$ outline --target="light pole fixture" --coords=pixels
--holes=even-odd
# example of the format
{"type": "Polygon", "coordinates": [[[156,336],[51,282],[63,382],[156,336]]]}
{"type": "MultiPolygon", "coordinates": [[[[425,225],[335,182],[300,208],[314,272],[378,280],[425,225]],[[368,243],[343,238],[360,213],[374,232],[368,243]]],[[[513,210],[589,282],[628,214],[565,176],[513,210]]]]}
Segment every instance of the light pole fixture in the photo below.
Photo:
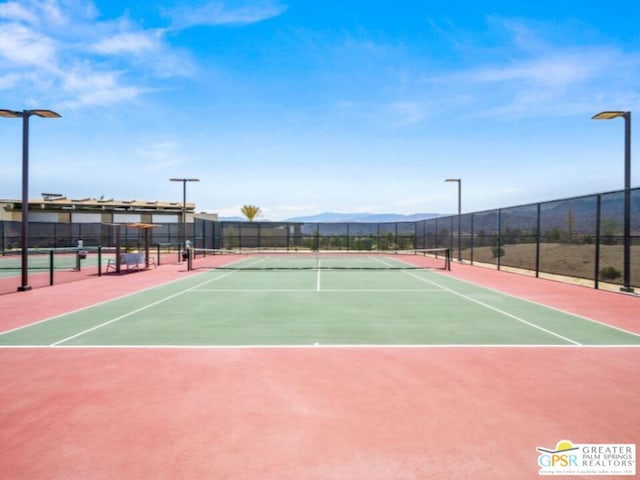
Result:
{"type": "Polygon", "coordinates": [[[44,118],[61,118],[59,114],[53,111],[44,109],[40,109],[17,111],[5,109],[0,109],[0,117],[11,118],[23,118],[22,155],[22,204],[21,237],[21,284],[18,288],[18,291],[26,291],[32,289],[28,284],[28,253],[29,231],[28,225],[29,217],[28,192],[29,180],[28,174],[29,154],[29,118],[32,116],[38,116],[44,118]]]}
{"type": "Polygon", "coordinates": [[[631,189],[630,185],[631,179],[631,111],[603,111],[593,116],[592,119],[601,120],[609,120],[617,118],[624,118],[625,122],[625,155],[624,178],[624,234],[623,242],[624,246],[623,261],[623,278],[624,286],[620,289],[625,292],[633,292],[634,290],[630,284],[630,256],[631,234],[631,189]]]}
{"type": "Polygon", "coordinates": [[[444,182],[457,182],[458,186],[458,233],[457,237],[458,241],[458,253],[457,257],[459,262],[463,261],[462,260],[461,249],[461,182],[462,184],[461,178],[453,179],[455,178],[447,178],[444,182]]]}
{"type": "Polygon", "coordinates": [[[183,192],[182,215],[182,246],[186,252],[187,247],[186,232],[186,186],[187,182],[199,182],[200,180],[196,178],[170,178],[169,180],[173,182],[183,182],[183,192]]]}

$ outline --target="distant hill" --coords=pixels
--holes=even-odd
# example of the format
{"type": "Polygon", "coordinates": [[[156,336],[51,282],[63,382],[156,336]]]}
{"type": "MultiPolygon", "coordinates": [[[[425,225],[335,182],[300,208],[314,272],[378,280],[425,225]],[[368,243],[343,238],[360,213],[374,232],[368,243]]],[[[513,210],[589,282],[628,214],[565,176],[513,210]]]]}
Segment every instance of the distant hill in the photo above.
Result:
{"type": "MultiPolygon", "coordinates": [[[[412,221],[416,221],[439,217],[447,215],[432,213],[418,213],[409,215],[389,213],[378,214],[366,213],[347,213],[325,212],[319,214],[288,218],[281,221],[288,222],[311,223],[376,223],[412,221]]],[[[246,221],[246,217],[235,216],[230,217],[219,217],[219,221],[246,221]]],[[[257,218],[256,222],[267,222],[271,220],[262,218],[257,218]]]]}
{"type": "Polygon", "coordinates": [[[392,222],[415,221],[438,217],[443,215],[434,213],[418,213],[409,215],[389,213],[380,214],[364,213],[346,213],[326,212],[324,213],[309,216],[295,217],[287,219],[286,221],[293,222],[303,222],[312,223],[316,222],[323,223],[336,223],[340,222],[359,223],[377,223],[392,222]]]}

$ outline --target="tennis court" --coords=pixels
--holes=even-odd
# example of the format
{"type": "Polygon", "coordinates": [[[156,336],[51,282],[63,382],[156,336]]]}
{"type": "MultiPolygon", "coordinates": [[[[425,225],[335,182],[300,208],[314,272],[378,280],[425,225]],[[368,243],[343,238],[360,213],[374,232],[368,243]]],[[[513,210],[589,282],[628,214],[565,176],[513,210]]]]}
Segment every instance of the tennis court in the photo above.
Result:
{"type": "MultiPolygon", "coordinates": [[[[14,478],[37,478],[39,473],[50,472],[54,478],[232,478],[538,478],[537,449],[567,438],[577,443],[638,443],[640,334],[632,321],[638,298],[459,265],[448,271],[446,259],[412,254],[331,255],[269,254],[195,256],[192,268],[167,266],[139,274],[140,280],[164,273],[163,282],[108,295],[50,316],[5,326],[0,338],[3,372],[2,379],[2,444],[12,455],[1,462],[3,470],[17,473],[14,478]],[[533,292],[543,284],[549,301],[516,293],[518,285],[533,292]],[[599,306],[612,315],[604,319],[599,306]],[[565,301],[580,308],[563,308],[565,301]]],[[[98,289],[136,281],[136,275],[89,280],[98,289]]],[[[63,285],[28,294],[46,296],[54,288],[69,295],[74,286],[63,285]]]]}
{"type": "MultiPolygon", "coordinates": [[[[79,270],[81,264],[81,260],[86,260],[85,257],[80,258],[80,249],[72,247],[70,248],[32,249],[28,252],[27,261],[27,266],[30,271],[35,273],[42,272],[47,272],[51,270],[79,270]]],[[[1,252],[0,257],[0,277],[20,275],[22,258],[20,250],[15,250],[8,252],[1,252]]]]}
{"type": "Polygon", "coordinates": [[[640,345],[640,336],[612,326],[493,291],[440,274],[424,265],[409,263],[406,256],[366,255],[269,255],[250,256],[226,262],[206,272],[147,291],[2,334],[0,340],[3,345],[215,345],[234,346],[433,345],[640,345]]]}

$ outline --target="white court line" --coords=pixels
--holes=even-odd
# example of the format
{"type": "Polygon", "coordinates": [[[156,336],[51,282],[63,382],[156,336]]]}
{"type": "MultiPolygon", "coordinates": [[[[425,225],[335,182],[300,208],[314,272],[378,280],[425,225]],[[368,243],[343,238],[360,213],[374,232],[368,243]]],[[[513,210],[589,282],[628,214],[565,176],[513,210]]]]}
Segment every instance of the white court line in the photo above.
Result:
{"type": "MultiPolygon", "coordinates": [[[[640,337],[640,333],[635,332],[598,320],[552,306],[516,295],[507,293],[503,291],[466,280],[455,277],[453,277],[456,281],[497,293],[500,295],[515,299],[552,310],[560,313],[578,318],[593,323],[627,334],[637,337],[640,337]]],[[[438,275],[446,275],[446,274],[439,272],[434,272],[438,275]]],[[[403,262],[403,260],[397,260],[403,262]]],[[[425,271],[429,271],[426,268],[425,271]]]]}
{"type": "Polygon", "coordinates": [[[189,292],[196,288],[218,280],[230,275],[235,272],[232,271],[215,278],[206,281],[184,290],[175,293],[160,300],[156,301],[117,317],[107,321],[68,337],[51,344],[51,346],[56,346],[85,334],[99,329],[147,309],[189,292]]]}
{"type": "Polygon", "coordinates": [[[640,345],[629,344],[621,345],[612,345],[608,344],[598,345],[552,344],[303,344],[281,345],[164,345],[160,344],[120,345],[8,345],[0,346],[0,350],[44,349],[168,349],[187,350],[191,349],[218,350],[284,349],[400,349],[525,349],[640,349],[640,345]]]}
{"type": "MultiPolygon", "coordinates": [[[[99,306],[112,302],[118,301],[126,298],[176,283],[187,281],[200,275],[209,275],[209,273],[203,272],[180,278],[132,292],[83,307],[66,312],[60,314],[27,324],[23,325],[4,331],[0,332],[0,336],[24,329],[34,326],[66,316],[81,312],[99,306]]],[[[244,259],[227,264],[230,265],[242,261],[247,261],[244,259]]]]}
{"type": "Polygon", "coordinates": [[[426,288],[422,289],[321,289],[315,288],[317,289],[199,289],[191,291],[194,293],[214,293],[218,292],[223,293],[308,293],[312,292],[331,293],[446,293],[446,291],[440,288],[434,289],[430,289],[426,288]]]}
{"type": "Polygon", "coordinates": [[[482,288],[486,290],[494,292],[504,296],[512,298],[535,305],[543,307],[590,322],[616,330],[622,333],[628,334],[633,336],[640,337],[640,334],[617,326],[606,323],[606,322],[597,320],[552,306],[516,295],[500,291],[500,290],[488,287],[466,280],[455,277],[452,277],[457,281],[476,287],[482,288]]]}
{"type": "MultiPolygon", "coordinates": [[[[475,303],[500,314],[539,330],[573,344],[576,345],[581,345],[580,343],[550,330],[528,321],[520,317],[476,299],[473,298],[430,280],[421,277],[410,271],[403,270],[404,273],[413,277],[421,281],[441,288],[468,301],[475,303]]],[[[381,259],[377,261],[384,263],[381,259]]]]}
{"type": "Polygon", "coordinates": [[[4,331],[0,332],[0,336],[34,326],[39,324],[84,311],[98,306],[117,301],[142,293],[146,292],[172,284],[189,280],[199,275],[207,275],[207,272],[177,279],[158,285],[154,285],[150,287],[132,292],[83,307],[40,320],[4,331]]]}
{"type": "MultiPolygon", "coordinates": [[[[189,292],[202,286],[219,280],[237,272],[238,271],[230,271],[217,277],[198,284],[194,286],[175,293],[158,301],[151,303],[122,315],[85,330],[51,344],[51,346],[55,346],[106,326],[122,319],[130,316],[167,301],[171,299],[189,292]]],[[[265,259],[260,259],[251,265],[258,263],[265,259]]]]}

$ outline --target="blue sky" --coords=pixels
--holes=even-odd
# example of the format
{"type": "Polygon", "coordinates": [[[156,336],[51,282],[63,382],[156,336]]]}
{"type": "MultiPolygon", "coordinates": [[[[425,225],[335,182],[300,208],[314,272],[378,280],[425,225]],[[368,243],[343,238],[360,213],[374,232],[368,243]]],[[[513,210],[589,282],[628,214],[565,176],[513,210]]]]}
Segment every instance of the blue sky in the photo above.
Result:
{"type": "MultiPolygon", "coordinates": [[[[105,198],[151,200],[182,200],[182,185],[167,181],[171,177],[199,177],[202,182],[188,186],[188,196],[199,210],[237,216],[243,203],[260,205],[266,219],[274,220],[326,211],[387,213],[456,212],[456,184],[443,183],[446,177],[463,178],[463,211],[468,212],[623,188],[624,120],[592,121],[591,116],[603,110],[630,110],[640,116],[640,4],[635,0],[575,1],[374,1],[230,0],[150,1],[22,0],[0,2],[0,109],[48,108],[61,113],[62,119],[31,119],[31,198],[38,198],[41,192],[61,193],[71,198],[105,198]]],[[[21,126],[18,120],[0,119],[1,167],[0,198],[20,198],[21,126]]],[[[632,157],[639,163],[636,117],[633,130],[632,157]]],[[[640,186],[640,165],[633,169],[632,186],[640,186]]]]}

